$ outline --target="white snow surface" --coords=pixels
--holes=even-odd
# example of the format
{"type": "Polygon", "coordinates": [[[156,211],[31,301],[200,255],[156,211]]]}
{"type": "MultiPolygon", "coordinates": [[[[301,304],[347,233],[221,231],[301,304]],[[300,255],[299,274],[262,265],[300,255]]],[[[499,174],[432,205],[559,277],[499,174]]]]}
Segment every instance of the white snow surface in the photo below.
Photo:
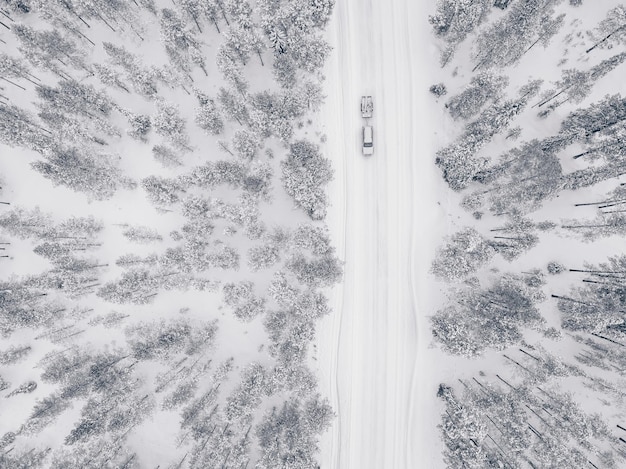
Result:
{"type": "Polygon", "coordinates": [[[433,116],[441,113],[428,95],[432,65],[438,62],[427,20],[435,2],[360,0],[339,1],[328,34],[334,50],[326,68],[326,101],[322,118],[327,136],[327,153],[335,167],[335,179],[330,188],[331,209],[327,220],[345,267],[344,282],[331,292],[332,315],[324,319],[318,330],[317,357],[321,391],[329,397],[337,415],[330,430],[323,436],[321,468],[443,468],[439,434],[436,427],[441,411],[435,397],[439,378],[446,370],[437,369],[440,352],[429,347],[431,341],[427,320],[434,307],[433,302],[442,296],[428,274],[433,254],[446,230],[446,192],[434,163],[433,116]],[[359,111],[360,95],[373,95],[374,156],[364,157],[361,153],[361,127],[366,124],[359,111]]]}

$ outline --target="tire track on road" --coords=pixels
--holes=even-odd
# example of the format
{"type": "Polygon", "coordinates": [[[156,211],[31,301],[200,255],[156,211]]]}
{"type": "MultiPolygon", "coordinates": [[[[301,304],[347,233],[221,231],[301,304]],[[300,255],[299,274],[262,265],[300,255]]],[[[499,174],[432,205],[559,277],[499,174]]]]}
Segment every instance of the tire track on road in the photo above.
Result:
{"type": "Polygon", "coordinates": [[[414,405],[413,398],[416,389],[417,293],[412,282],[416,281],[413,261],[416,251],[416,219],[412,203],[415,191],[412,185],[416,175],[416,124],[412,113],[415,100],[412,87],[416,75],[413,63],[408,4],[409,0],[388,3],[381,0],[347,0],[337,4],[336,41],[336,81],[329,95],[334,96],[333,139],[341,159],[343,184],[334,194],[343,196],[341,215],[344,223],[336,223],[335,234],[343,239],[346,265],[342,297],[333,302],[342,309],[335,312],[331,357],[333,363],[329,370],[334,381],[330,392],[338,417],[332,431],[331,452],[332,467],[343,469],[415,468],[412,435],[414,405]],[[375,103],[373,122],[375,134],[375,155],[365,160],[360,151],[358,97],[362,94],[373,94],[375,103]]]}
{"type": "MultiPolygon", "coordinates": [[[[416,343],[418,339],[419,309],[417,290],[417,276],[415,270],[416,251],[418,232],[418,216],[413,216],[411,226],[409,268],[409,279],[412,302],[412,316],[416,343]]],[[[415,425],[415,413],[417,389],[417,378],[416,365],[418,361],[416,355],[410,380],[410,387],[408,407],[409,419],[407,430],[407,441],[414,441],[415,436],[412,430],[415,425]]],[[[415,159],[420,158],[424,159],[431,155],[422,155],[417,151],[416,138],[416,126],[411,115],[410,147],[413,155],[409,160],[410,173],[413,181],[418,181],[415,159]]],[[[416,80],[417,76],[415,62],[416,55],[414,49],[413,37],[411,33],[411,16],[408,9],[404,19],[408,34],[408,56],[411,81],[416,80]]],[[[407,457],[405,467],[416,467],[419,456],[414,451],[410,451],[407,457]]],[[[411,86],[409,103],[413,109],[419,109],[411,86]]],[[[414,186],[410,185],[410,196],[412,201],[416,200],[414,186]]]]}

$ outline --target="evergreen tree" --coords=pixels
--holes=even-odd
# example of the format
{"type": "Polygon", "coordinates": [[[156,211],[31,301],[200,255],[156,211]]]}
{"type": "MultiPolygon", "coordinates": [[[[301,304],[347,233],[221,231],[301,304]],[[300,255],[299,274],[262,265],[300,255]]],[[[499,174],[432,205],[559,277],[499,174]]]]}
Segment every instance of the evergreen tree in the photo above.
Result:
{"type": "Polygon", "coordinates": [[[444,279],[451,280],[461,279],[473,273],[488,262],[495,254],[495,250],[488,241],[475,230],[471,228],[467,228],[452,236],[448,243],[442,248],[438,250],[436,257],[432,265],[432,272],[437,276],[444,279]]]}
{"type": "Polygon", "coordinates": [[[524,0],[513,3],[507,10],[506,15],[489,26],[477,37],[476,69],[486,69],[496,67],[510,66],[517,61],[537,44],[541,43],[546,47],[550,39],[558,32],[563,23],[564,15],[554,17],[555,11],[554,7],[560,0],[524,0]]]}
{"type": "Polygon", "coordinates": [[[580,273],[586,273],[590,278],[583,280],[585,286],[576,288],[567,296],[553,295],[557,300],[558,308],[562,315],[562,326],[569,330],[600,334],[606,334],[621,341],[626,335],[626,297],[624,293],[626,286],[626,255],[610,257],[606,263],[602,263],[597,266],[589,265],[580,273]]]}
{"type": "Polygon", "coordinates": [[[435,35],[445,40],[448,45],[441,58],[442,65],[445,65],[451,58],[458,44],[464,41],[469,34],[486,19],[488,12],[492,5],[491,0],[481,0],[477,2],[469,0],[439,0],[437,3],[437,9],[435,15],[430,16],[429,20],[433,27],[435,35]]]}
{"type": "Polygon", "coordinates": [[[210,98],[205,94],[197,90],[196,93],[200,106],[196,111],[195,121],[197,125],[209,134],[216,135],[221,134],[224,128],[224,123],[220,112],[214,100],[210,98]]]}
{"type": "Polygon", "coordinates": [[[607,15],[593,31],[590,36],[594,43],[586,52],[588,53],[597,48],[608,48],[623,43],[626,38],[626,9],[623,5],[619,5],[607,12],[607,15]]]}
{"type": "Polygon", "coordinates": [[[317,146],[304,140],[290,144],[290,152],[286,160],[281,162],[283,186],[288,194],[293,198],[296,205],[304,209],[312,219],[321,219],[325,217],[327,202],[324,187],[332,178],[332,169],[328,160],[321,155],[317,146]]]}
{"type": "Polygon", "coordinates": [[[12,27],[12,30],[19,42],[19,49],[27,60],[35,67],[42,67],[50,70],[63,78],[68,78],[66,74],[63,70],[66,66],[87,70],[84,53],[78,49],[73,41],[61,35],[57,29],[37,31],[29,26],[22,24],[17,24],[12,27]]]}
{"type": "Polygon", "coordinates": [[[33,168],[56,185],[64,185],[78,192],[84,192],[99,200],[111,197],[117,189],[124,187],[133,187],[134,183],[122,175],[118,168],[114,167],[109,156],[101,154],[96,154],[90,151],[80,150],[76,147],[64,148],[57,147],[47,153],[44,160],[32,163],[33,168]]]}
{"type": "Polygon", "coordinates": [[[319,396],[315,396],[303,402],[298,399],[291,399],[284,403],[281,409],[274,408],[271,413],[266,415],[262,422],[256,429],[262,451],[260,460],[256,465],[262,469],[278,468],[287,466],[300,469],[316,467],[315,455],[318,450],[317,435],[323,432],[330,424],[332,412],[327,402],[321,400],[319,396]]]}
{"type": "Polygon", "coordinates": [[[457,305],[445,308],[437,312],[432,319],[432,334],[447,352],[470,357],[478,355],[489,348],[501,350],[522,340],[522,332],[524,327],[539,329],[545,321],[537,309],[537,303],[544,300],[545,296],[541,290],[542,283],[533,283],[533,279],[509,274],[501,276],[491,287],[482,290],[464,290],[457,293],[457,305]]]}
{"type": "Polygon", "coordinates": [[[498,100],[508,83],[508,78],[504,76],[500,76],[487,72],[483,72],[478,75],[473,77],[467,87],[460,93],[452,98],[446,103],[446,107],[454,119],[468,119],[476,115],[487,102],[498,100]]]}

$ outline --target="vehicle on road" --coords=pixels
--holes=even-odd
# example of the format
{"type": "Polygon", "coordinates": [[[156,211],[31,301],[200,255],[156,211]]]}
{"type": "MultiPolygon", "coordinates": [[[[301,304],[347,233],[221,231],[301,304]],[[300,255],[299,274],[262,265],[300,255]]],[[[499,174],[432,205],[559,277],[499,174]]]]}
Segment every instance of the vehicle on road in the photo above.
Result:
{"type": "Polygon", "coordinates": [[[371,118],[373,113],[373,103],[372,96],[362,96],[361,101],[361,113],[363,118],[371,118]]]}
{"type": "Polygon", "coordinates": [[[362,130],[362,149],[363,155],[368,156],[374,154],[373,141],[373,126],[364,126],[362,130]]]}

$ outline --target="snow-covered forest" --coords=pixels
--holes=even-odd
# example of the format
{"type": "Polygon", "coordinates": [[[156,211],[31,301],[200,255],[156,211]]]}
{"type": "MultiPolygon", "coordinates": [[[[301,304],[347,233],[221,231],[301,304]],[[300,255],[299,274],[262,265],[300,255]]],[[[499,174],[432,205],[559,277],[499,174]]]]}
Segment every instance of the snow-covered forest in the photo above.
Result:
{"type": "Polygon", "coordinates": [[[331,49],[323,34],[333,9],[333,0],[6,0],[0,3],[0,335],[0,468],[177,468],[316,467],[319,436],[334,416],[308,364],[317,320],[329,312],[325,289],[339,281],[343,270],[323,220],[329,203],[324,189],[333,176],[317,118],[323,100],[321,69],[331,49]]]}
{"type": "Polygon", "coordinates": [[[1,0],[0,5],[0,469],[228,469],[582,468],[619,469],[626,465],[626,5],[618,0],[342,0],[1,0]],[[362,156],[363,125],[372,125],[374,155],[362,156]],[[363,119],[357,108],[362,95],[372,95],[373,115],[363,119]]]}
{"type": "Polygon", "coordinates": [[[440,432],[444,445],[444,467],[559,468],[626,468],[626,411],[624,369],[626,362],[626,123],[626,6],[617,2],[595,2],[588,0],[536,0],[490,1],[439,0],[429,19],[441,60],[430,91],[441,112],[442,132],[435,162],[449,188],[449,211],[454,214],[454,230],[439,248],[432,267],[446,297],[439,309],[430,313],[433,342],[447,354],[459,358],[465,367],[439,384],[440,432]]]}

